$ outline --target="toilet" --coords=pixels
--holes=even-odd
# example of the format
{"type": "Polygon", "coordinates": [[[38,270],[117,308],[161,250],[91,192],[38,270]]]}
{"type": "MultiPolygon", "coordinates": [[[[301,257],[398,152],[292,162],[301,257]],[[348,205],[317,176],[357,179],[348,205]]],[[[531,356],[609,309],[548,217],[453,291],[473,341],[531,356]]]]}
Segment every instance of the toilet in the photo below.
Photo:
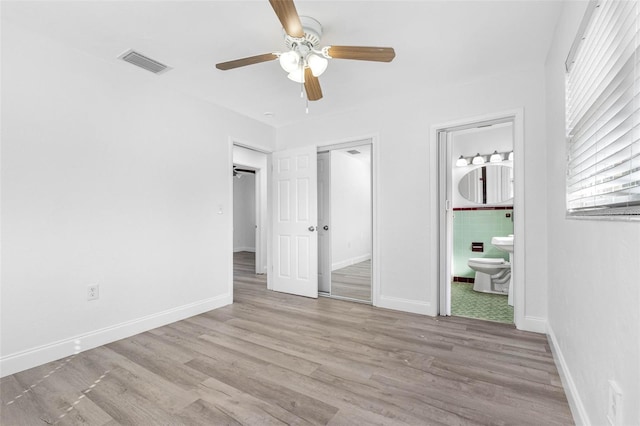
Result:
{"type": "Polygon", "coordinates": [[[475,276],[473,290],[480,292],[508,295],[511,272],[511,264],[506,260],[502,258],[470,258],[467,263],[469,267],[475,271],[475,276]]]}

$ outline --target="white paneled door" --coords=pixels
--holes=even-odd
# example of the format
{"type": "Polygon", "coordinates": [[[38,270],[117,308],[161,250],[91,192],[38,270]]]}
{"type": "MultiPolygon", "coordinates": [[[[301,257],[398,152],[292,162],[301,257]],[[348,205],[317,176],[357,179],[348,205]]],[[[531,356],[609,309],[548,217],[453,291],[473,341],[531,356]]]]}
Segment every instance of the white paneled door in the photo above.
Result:
{"type": "Polygon", "coordinates": [[[273,257],[272,290],[309,297],[318,298],[318,243],[317,222],[317,158],[316,147],[307,147],[276,152],[272,154],[273,171],[272,175],[273,189],[273,257]]]}

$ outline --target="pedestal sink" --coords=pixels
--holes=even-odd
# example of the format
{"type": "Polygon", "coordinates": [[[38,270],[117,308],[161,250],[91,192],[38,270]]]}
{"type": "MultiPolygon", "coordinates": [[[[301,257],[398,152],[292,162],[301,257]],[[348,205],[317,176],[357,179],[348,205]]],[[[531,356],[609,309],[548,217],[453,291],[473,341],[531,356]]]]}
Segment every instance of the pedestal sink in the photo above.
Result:
{"type": "Polygon", "coordinates": [[[492,245],[499,249],[507,252],[511,254],[514,250],[514,235],[510,235],[506,237],[493,237],[491,241],[492,245]]]}
{"type": "MultiPolygon", "coordinates": [[[[509,260],[513,273],[514,263],[513,265],[514,242],[514,235],[510,235],[505,237],[493,237],[491,241],[492,245],[501,250],[509,253],[509,260]]],[[[512,274],[509,282],[508,301],[509,305],[513,306],[513,274],[512,274]]]]}

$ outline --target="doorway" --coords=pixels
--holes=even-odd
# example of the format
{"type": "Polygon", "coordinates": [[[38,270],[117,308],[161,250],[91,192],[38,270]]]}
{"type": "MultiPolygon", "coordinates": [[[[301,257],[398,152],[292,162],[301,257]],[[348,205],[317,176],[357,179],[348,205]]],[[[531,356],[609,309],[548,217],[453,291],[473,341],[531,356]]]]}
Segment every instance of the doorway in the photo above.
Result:
{"type": "Polygon", "coordinates": [[[509,286],[511,274],[511,266],[509,253],[493,245],[492,238],[513,235],[513,122],[505,122],[458,130],[452,130],[449,134],[451,146],[452,214],[452,275],[450,296],[451,315],[513,324],[513,303],[509,304],[509,286]]]}
{"type": "Polygon", "coordinates": [[[523,282],[524,262],[518,257],[525,235],[521,231],[524,212],[522,208],[523,186],[516,183],[522,159],[517,155],[522,149],[522,118],[520,110],[508,114],[491,116],[434,127],[438,163],[437,174],[439,216],[438,223],[439,236],[438,264],[439,315],[453,315],[518,324],[522,319],[524,300],[523,282]],[[509,238],[513,236],[510,251],[501,244],[494,245],[493,237],[509,238]]]}
{"type": "MultiPolygon", "coordinates": [[[[377,181],[375,171],[376,158],[375,137],[341,143],[322,145],[311,145],[280,150],[273,152],[270,158],[271,162],[269,170],[271,181],[269,202],[271,210],[269,277],[268,288],[276,291],[308,297],[316,298],[320,295],[346,299],[376,305],[378,288],[376,225],[376,189],[377,181]],[[323,276],[330,276],[332,267],[338,270],[341,263],[334,261],[333,254],[320,259],[318,239],[328,240],[338,235],[332,224],[319,222],[318,202],[322,202],[318,195],[318,152],[322,153],[355,148],[369,146],[370,155],[373,159],[369,164],[369,189],[367,193],[371,195],[368,214],[360,216],[360,222],[368,223],[369,254],[361,257],[359,262],[357,254],[342,260],[342,267],[350,266],[370,259],[370,263],[367,294],[369,300],[362,300],[346,296],[337,295],[330,290],[325,292],[319,292],[319,262],[324,264],[323,276]],[[324,231],[329,231],[329,238],[324,238],[328,235],[324,231]]],[[[328,188],[336,188],[337,182],[329,177],[326,181],[328,188]]],[[[357,241],[352,238],[346,243],[346,248],[354,248],[357,241]]],[[[348,226],[349,231],[357,228],[348,226]]],[[[344,181],[339,185],[346,185],[344,181]]]]}
{"type": "Polygon", "coordinates": [[[268,224],[267,191],[268,181],[267,154],[252,148],[238,145],[234,143],[232,147],[232,166],[233,222],[233,248],[234,258],[244,258],[251,257],[251,264],[255,265],[254,270],[255,274],[267,274],[267,234],[268,224]]]}
{"type": "Polygon", "coordinates": [[[233,242],[234,262],[236,258],[246,260],[250,257],[253,257],[252,262],[255,265],[257,234],[258,229],[257,224],[257,208],[256,203],[257,193],[256,182],[257,182],[255,170],[246,166],[233,164],[233,242]]]}
{"type": "Polygon", "coordinates": [[[320,295],[372,304],[372,178],[371,143],[361,143],[344,146],[335,146],[330,149],[320,148],[317,156],[318,212],[318,290],[320,295]]]}

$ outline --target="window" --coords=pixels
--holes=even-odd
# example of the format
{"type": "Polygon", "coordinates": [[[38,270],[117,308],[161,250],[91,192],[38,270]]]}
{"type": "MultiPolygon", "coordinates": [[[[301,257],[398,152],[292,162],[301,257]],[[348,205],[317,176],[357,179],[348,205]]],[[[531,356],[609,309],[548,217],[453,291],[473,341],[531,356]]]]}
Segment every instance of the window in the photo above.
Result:
{"type": "Polygon", "coordinates": [[[633,216],[640,219],[640,112],[639,83],[640,72],[638,0],[628,1],[598,0],[590,3],[577,38],[567,60],[566,99],[566,125],[568,146],[567,189],[567,208],[569,216],[633,216]]]}

